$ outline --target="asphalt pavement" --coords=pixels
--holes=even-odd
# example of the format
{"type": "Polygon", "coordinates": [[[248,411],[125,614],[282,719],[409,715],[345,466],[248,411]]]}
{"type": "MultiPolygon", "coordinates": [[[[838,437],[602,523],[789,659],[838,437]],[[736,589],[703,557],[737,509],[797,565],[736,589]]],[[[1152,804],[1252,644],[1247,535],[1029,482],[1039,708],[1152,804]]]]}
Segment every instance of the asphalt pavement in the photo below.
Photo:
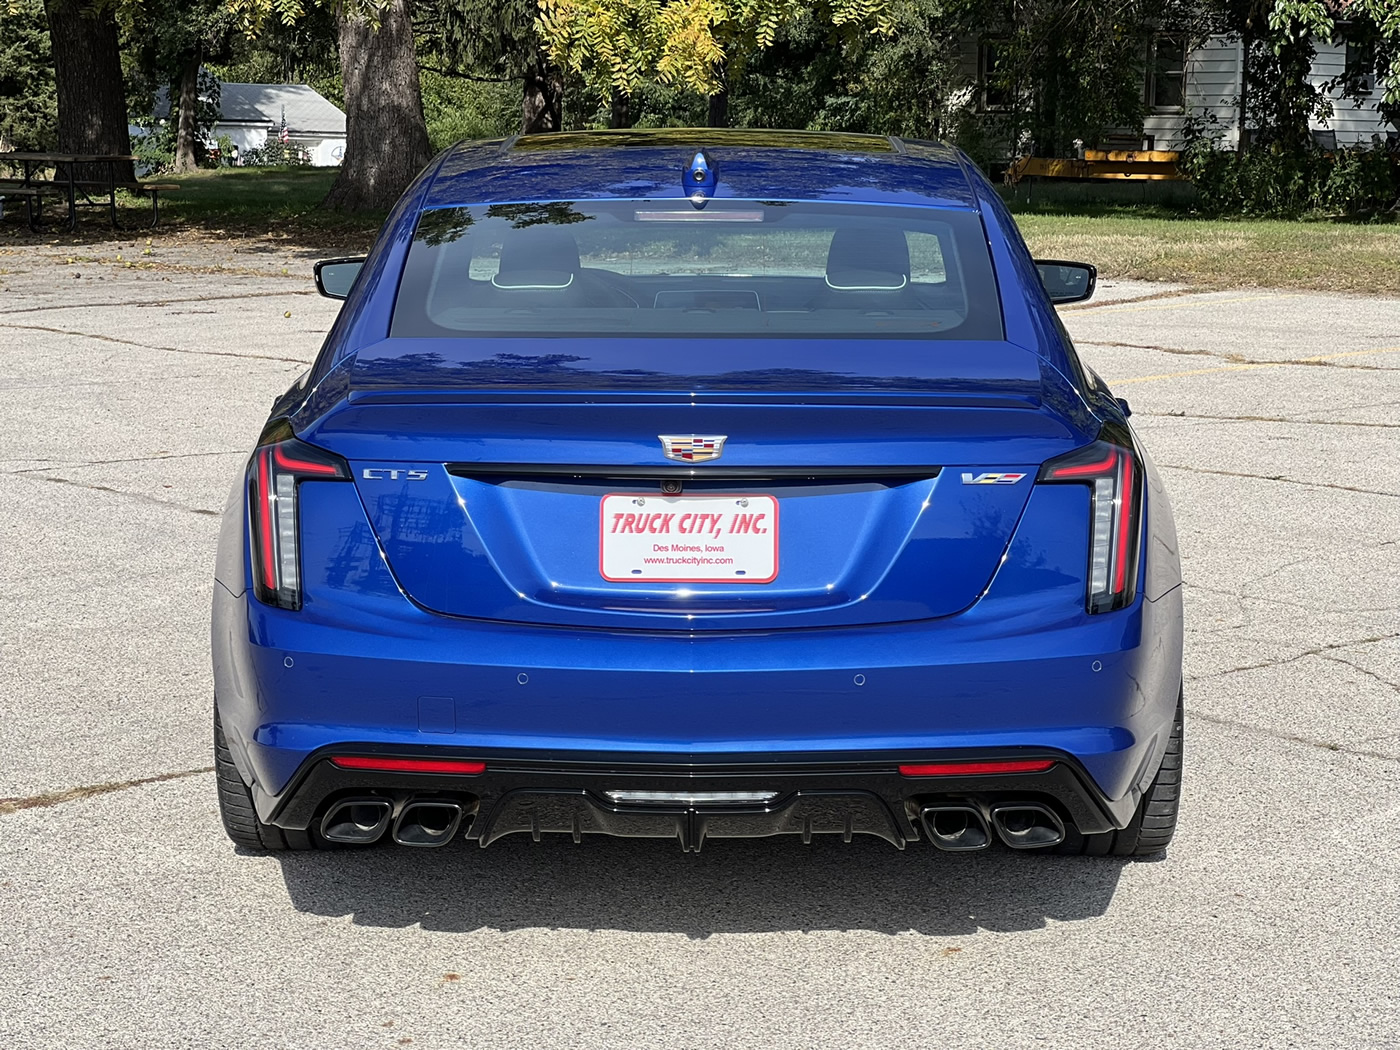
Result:
{"type": "Polygon", "coordinates": [[[0,1048],[489,1047],[1396,1048],[1400,1037],[1400,301],[1261,290],[1217,292],[1106,282],[1097,301],[1062,313],[1084,357],[1125,399],[1173,494],[1186,575],[1186,795],[1177,840],[1164,859],[1149,861],[896,851],[879,841],[712,841],[696,856],[667,842],[509,838],[495,847],[267,855],[238,852],[219,827],[210,761],[207,626],[217,514],[272,401],[313,359],[337,306],[313,295],[306,253],[151,248],[138,241],[92,248],[71,264],[60,246],[0,253],[0,1048]]]}

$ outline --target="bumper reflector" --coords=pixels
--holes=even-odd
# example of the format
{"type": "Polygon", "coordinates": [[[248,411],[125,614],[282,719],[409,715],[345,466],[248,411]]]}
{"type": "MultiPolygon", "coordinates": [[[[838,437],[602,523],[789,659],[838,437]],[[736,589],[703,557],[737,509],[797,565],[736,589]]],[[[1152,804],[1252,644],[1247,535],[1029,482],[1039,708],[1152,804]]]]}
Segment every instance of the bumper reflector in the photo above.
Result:
{"type": "Polygon", "coordinates": [[[729,791],[707,792],[680,791],[616,790],[603,792],[610,802],[622,804],[681,805],[692,806],[715,805],[762,805],[774,801],[780,793],[774,791],[729,791]]]}
{"type": "Polygon", "coordinates": [[[483,761],[393,758],[362,756],[332,756],[331,763],[340,768],[379,771],[475,775],[483,773],[487,767],[483,761]]]}
{"type": "Polygon", "coordinates": [[[899,766],[899,774],[909,777],[919,777],[1044,772],[1054,765],[1054,759],[1033,759],[1025,760],[957,761],[953,762],[918,764],[903,764],[899,766]]]}

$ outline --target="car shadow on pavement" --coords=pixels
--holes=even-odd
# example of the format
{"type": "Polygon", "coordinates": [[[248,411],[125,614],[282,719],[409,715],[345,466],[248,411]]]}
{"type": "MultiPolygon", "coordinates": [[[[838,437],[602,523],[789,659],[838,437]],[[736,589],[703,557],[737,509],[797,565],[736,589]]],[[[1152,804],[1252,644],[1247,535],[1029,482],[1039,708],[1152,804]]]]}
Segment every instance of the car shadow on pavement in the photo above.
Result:
{"type": "Polygon", "coordinates": [[[1018,931],[1103,915],[1112,899],[1125,861],[1119,859],[1040,856],[1000,851],[943,855],[918,842],[901,852],[877,840],[859,837],[850,845],[820,837],[807,847],[792,838],[708,841],[700,854],[683,854],[672,841],[587,837],[580,846],[561,836],[547,836],[538,844],[516,835],[484,850],[462,841],[434,850],[395,848],[278,855],[292,904],[303,913],[351,918],[355,924],[455,932],[541,928],[680,933],[699,940],[715,933],[838,930],[955,935],[979,930],[1018,931]]]}

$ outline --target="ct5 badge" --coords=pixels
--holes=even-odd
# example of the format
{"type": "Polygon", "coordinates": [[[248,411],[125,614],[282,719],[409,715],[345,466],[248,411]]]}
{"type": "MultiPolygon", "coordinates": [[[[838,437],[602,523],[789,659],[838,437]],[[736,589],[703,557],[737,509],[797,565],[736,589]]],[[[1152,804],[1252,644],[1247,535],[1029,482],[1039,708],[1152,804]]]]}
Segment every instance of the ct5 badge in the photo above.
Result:
{"type": "Polygon", "coordinates": [[[373,468],[363,468],[361,477],[366,480],[398,480],[417,481],[426,480],[429,475],[427,470],[421,469],[373,468]]]}
{"type": "Polygon", "coordinates": [[[963,472],[961,476],[963,485],[1014,484],[1026,476],[1024,473],[1004,472],[1005,473],[986,472],[975,475],[969,472],[963,472]]]}

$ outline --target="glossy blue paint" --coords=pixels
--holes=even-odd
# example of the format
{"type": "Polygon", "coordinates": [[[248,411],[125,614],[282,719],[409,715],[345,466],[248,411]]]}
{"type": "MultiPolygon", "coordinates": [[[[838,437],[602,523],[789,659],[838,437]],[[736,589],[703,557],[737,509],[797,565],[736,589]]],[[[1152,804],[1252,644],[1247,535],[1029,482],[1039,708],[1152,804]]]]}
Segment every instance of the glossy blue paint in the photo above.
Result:
{"type": "Polygon", "coordinates": [[[871,137],[671,131],[546,137],[535,143],[466,145],[446,152],[410,189],[389,220],[309,379],[277,405],[300,438],[347,458],[354,481],[305,481],[299,486],[302,608],[271,608],[252,597],[245,485],[236,482],[219,538],[212,634],[215,682],[225,734],[265,818],[310,756],[331,746],[509,748],[558,757],[580,752],[714,756],[1048,748],[1076,758],[1108,799],[1124,798],[1153,774],[1181,686],[1182,621],[1175,529],[1160,478],[1147,460],[1138,597],[1127,609],[1093,616],[1084,610],[1090,523],[1088,486],[1033,484],[1040,463],[1093,441],[1103,423],[1124,421],[1108,390],[1082,367],[1040,286],[1024,244],[993,189],[952,149],[871,137]],[[972,210],[980,215],[996,274],[1005,341],[809,340],[802,370],[762,339],[709,340],[702,353],[658,353],[639,371],[636,347],[609,339],[388,339],[393,300],[418,214],[425,208],[512,201],[682,198],[686,167],[701,148],[716,168],[715,198],[826,200],[972,210]],[[597,572],[600,496],[642,484],[654,492],[666,469],[657,434],[727,434],[724,457],[684,478],[687,493],[739,490],[778,496],[782,510],[779,577],[766,585],[606,583],[597,572]],[[964,485],[981,472],[1025,473],[1015,485],[964,485]],[[635,482],[598,475],[627,467],[644,472],[635,482]]]}

